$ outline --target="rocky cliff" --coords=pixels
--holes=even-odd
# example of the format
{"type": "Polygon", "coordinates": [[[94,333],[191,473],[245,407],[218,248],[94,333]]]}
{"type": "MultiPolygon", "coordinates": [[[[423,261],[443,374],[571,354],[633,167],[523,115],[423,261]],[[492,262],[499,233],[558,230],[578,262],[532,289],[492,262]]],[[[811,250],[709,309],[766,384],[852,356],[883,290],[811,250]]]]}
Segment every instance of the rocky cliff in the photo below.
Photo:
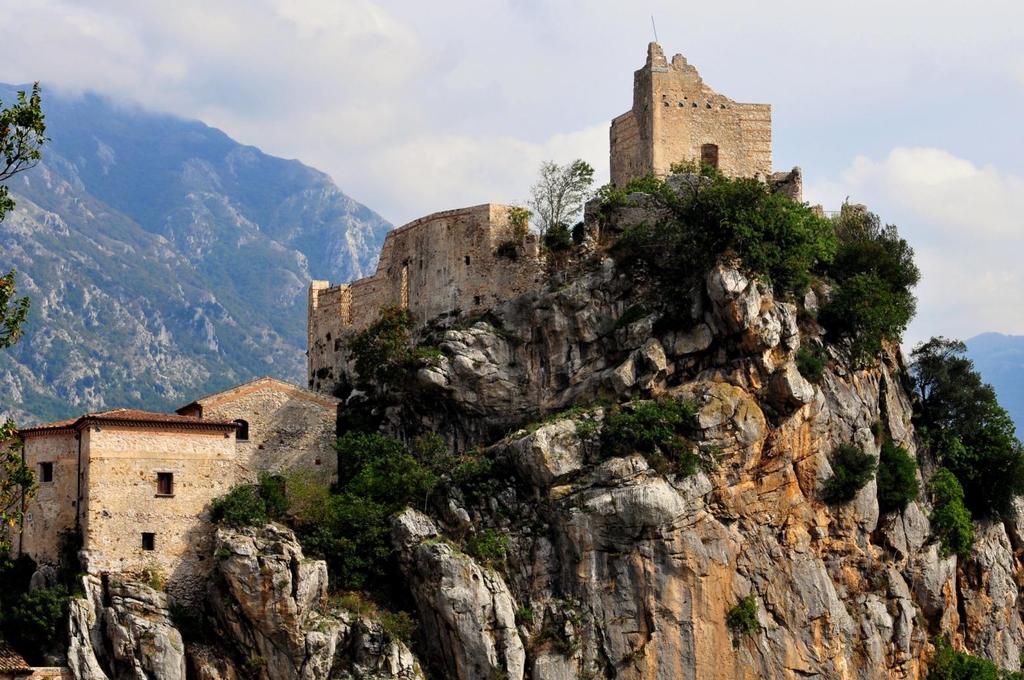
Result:
{"type": "Polygon", "coordinates": [[[185,640],[185,655],[160,595],[114,584],[80,603],[73,615],[73,666],[81,677],[159,677],[179,677],[183,665],[199,678],[320,678],[349,677],[567,680],[571,678],[843,678],[926,678],[937,634],[1012,671],[1019,668],[1024,639],[1019,591],[1024,543],[1024,504],[1005,521],[981,524],[970,560],[945,554],[931,532],[926,493],[900,512],[880,513],[876,483],[870,480],[848,502],[825,503],[823,491],[834,474],[832,453],[850,443],[877,459],[886,437],[917,458],[919,481],[925,485],[935,464],[917,451],[906,367],[895,344],[869,367],[854,367],[842,345],[827,344],[815,317],[818,295],[788,301],[726,260],[705,275],[687,324],[667,324],[643,309],[651,287],[596,252],[559,267],[546,289],[499,306],[472,324],[425,332],[421,338],[441,351],[382,412],[383,428],[398,433],[441,431],[458,451],[482,448],[492,468],[477,489],[451,485],[443,497],[392,518],[393,545],[404,579],[392,589],[415,604],[417,629],[412,650],[373,619],[331,608],[323,563],[305,560],[291,533],[279,528],[219,532],[203,645],[185,640]],[[610,451],[604,438],[609,421],[654,399],[688,404],[694,411],[685,442],[690,465],[639,451],[610,451]],[[801,373],[796,360],[800,347],[817,347],[827,361],[814,383],[801,373]],[[469,543],[483,536],[499,537],[485,559],[469,543]]]}

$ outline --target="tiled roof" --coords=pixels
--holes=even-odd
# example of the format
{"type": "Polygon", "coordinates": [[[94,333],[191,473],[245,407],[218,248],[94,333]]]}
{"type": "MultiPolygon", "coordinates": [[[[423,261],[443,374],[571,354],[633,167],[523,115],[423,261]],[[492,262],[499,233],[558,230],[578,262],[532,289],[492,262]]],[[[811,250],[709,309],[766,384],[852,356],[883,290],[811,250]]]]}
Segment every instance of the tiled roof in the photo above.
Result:
{"type": "Polygon", "coordinates": [[[32,669],[21,655],[19,654],[4,641],[0,639],[0,672],[15,674],[31,674],[32,669]]]}
{"type": "Polygon", "coordinates": [[[22,434],[63,429],[74,429],[86,422],[129,422],[141,424],[164,425],[178,425],[233,428],[238,426],[231,421],[208,420],[190,416],[152,412],[135,409],[113,409],[107,411],[88,413],[77,418],[64,420],[23,428],[18,431],[22,434]]]}

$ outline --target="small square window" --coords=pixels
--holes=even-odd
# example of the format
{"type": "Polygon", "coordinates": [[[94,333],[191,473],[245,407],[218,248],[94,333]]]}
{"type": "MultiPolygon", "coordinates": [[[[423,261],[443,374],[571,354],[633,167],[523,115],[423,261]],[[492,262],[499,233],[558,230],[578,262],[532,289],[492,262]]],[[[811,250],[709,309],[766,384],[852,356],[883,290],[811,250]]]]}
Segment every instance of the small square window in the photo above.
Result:
{"type": "Polygon", "coordinates": [[[157,495],[162,496],[172,496],[174,492],[174,484],[173,473],[165,472],[159,472],[157,475],[157,495]]]}
{"type": "Polygon", "coordinates": [[[464,256],[464,261],[465,265],[469,266],[471,262],[471,258],[469,255],[465,255],[467,256],[464,256]]]}
{"type": "Polygon", "coordinates": [[[40,483],[49,483],[53,482],[53,462],[41,462],[39,465],[39,479],[40,483]]]}
{"type": "Polygon", "coordinates": [[[145,551],[151,551],[155,550],[155,534],[148,532],[142,532],[142,549],[145,551]]]}

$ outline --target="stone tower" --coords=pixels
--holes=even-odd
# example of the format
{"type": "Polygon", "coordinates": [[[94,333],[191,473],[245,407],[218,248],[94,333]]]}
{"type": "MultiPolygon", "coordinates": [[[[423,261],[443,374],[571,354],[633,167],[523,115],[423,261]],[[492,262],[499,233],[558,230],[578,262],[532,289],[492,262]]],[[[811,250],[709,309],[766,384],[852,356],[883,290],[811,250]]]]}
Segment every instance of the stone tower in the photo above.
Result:
{"type": "Polygon", "coordinates": [[[674,162],[699,160],[717,167],[728,176],[770,176],[772,167],[771,128],[771,106],[764,104],[738,103],[716,92],[705,84],[695,68],[679,53],[669,63],[658,43],[649,43],[646,65],[634,73],[633,108],[612,121],[610,133],[611,182],[620,187],[631,179],[651,173],[664,178],[674,162]]]}

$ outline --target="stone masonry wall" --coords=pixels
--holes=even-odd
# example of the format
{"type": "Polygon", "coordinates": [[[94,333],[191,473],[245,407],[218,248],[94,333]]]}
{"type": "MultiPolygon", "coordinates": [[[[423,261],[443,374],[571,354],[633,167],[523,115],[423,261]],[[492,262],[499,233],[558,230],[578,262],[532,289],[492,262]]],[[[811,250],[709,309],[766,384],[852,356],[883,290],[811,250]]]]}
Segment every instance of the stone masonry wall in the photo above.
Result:
{"type": "Polygon", "coordinates": [[[444,314],[472,314],[536,288],[541,280],[542,270],[537,239],[530,235],[517,259],[496,255],[497,246],[513,239],[513,228],[508,219],[509,205],[485,204],[472,207],[436,213],[416,220],[387,234],[375,275],[352,283],[331,287],[327,282],[313,281],[310,291],[308,339],[309,385],[319,391],[330,391],[338,367],[345,360],[343,335],[366,328],[378,317],[381,307],[398,304],[409,309],[417,325],[422,325],[444,314]]]}
{"type": "Polygon", "coordinates": [[[769,105],[739,103],[714,91],[704,83],[696,69],[677,53],[669,64],[657,43],[650,43],[646,65],[634,73],[633,109],[612,121],[610,136],[612,183],[621,186],[631,179],[650,173],[665,177],[673,163],[702,159],[702,145],[713,144],[718,146],[718,167],[728,176],[769,176],[772,170],[771,129],[771,110],[769,105]]]}
{"type": "Polygon", "coordinates": [[[238,464],[233,433],[190,429],[177,432],[105,424],[100,428],[90,427],[83,430],[83,451],[89,452],[83,488],[87,494],[83,510],[83,537],[87,571],[138,574],[149,568],[166,580],[168,593],[187,601],[201,595],[211,568],[212,530],[208,514],[210,502],[225,493],[244,475],[238,464]],[[174,473],[173,496],[163,498],[157,494],[157,472],[174,473]],[[142,546],[142,532],[155,533],[155,550],[145,551],[142,546]]]}
{"type": "Polygon", "coordinates": [[[61,532],[75,527],[76,511],[76,501],[78,490],[77,460],[78,450],[74,432],[70,430],[58,430],[51,433],[38,433],[25,438],[24,449],[26,463],[39,480],[40,462],[54,462],[52,482],[38,484],[35,495],[26,506],[20,545],[17,535],[13,536],[14,548],[30,555],[39,563],[55,564],[58,559],[61,532]]]}
{"type": "Polygon", "coordinates": [[[202,418],[229,421],[241,419],[249,422],[248,440],[237,440],[238,463],[247,471],[248,478],[254,480],[261,471],[277,472],[302,469],[319,473],[331,482],[337,475],[337,456],[333,446],[336,439],[337,401],[317,394],[316,401],[307,393],[301,396],[300,390],[283,386],[275,381],[255,381],[229,392],[230,398],[203,403],[202,418]]]}

